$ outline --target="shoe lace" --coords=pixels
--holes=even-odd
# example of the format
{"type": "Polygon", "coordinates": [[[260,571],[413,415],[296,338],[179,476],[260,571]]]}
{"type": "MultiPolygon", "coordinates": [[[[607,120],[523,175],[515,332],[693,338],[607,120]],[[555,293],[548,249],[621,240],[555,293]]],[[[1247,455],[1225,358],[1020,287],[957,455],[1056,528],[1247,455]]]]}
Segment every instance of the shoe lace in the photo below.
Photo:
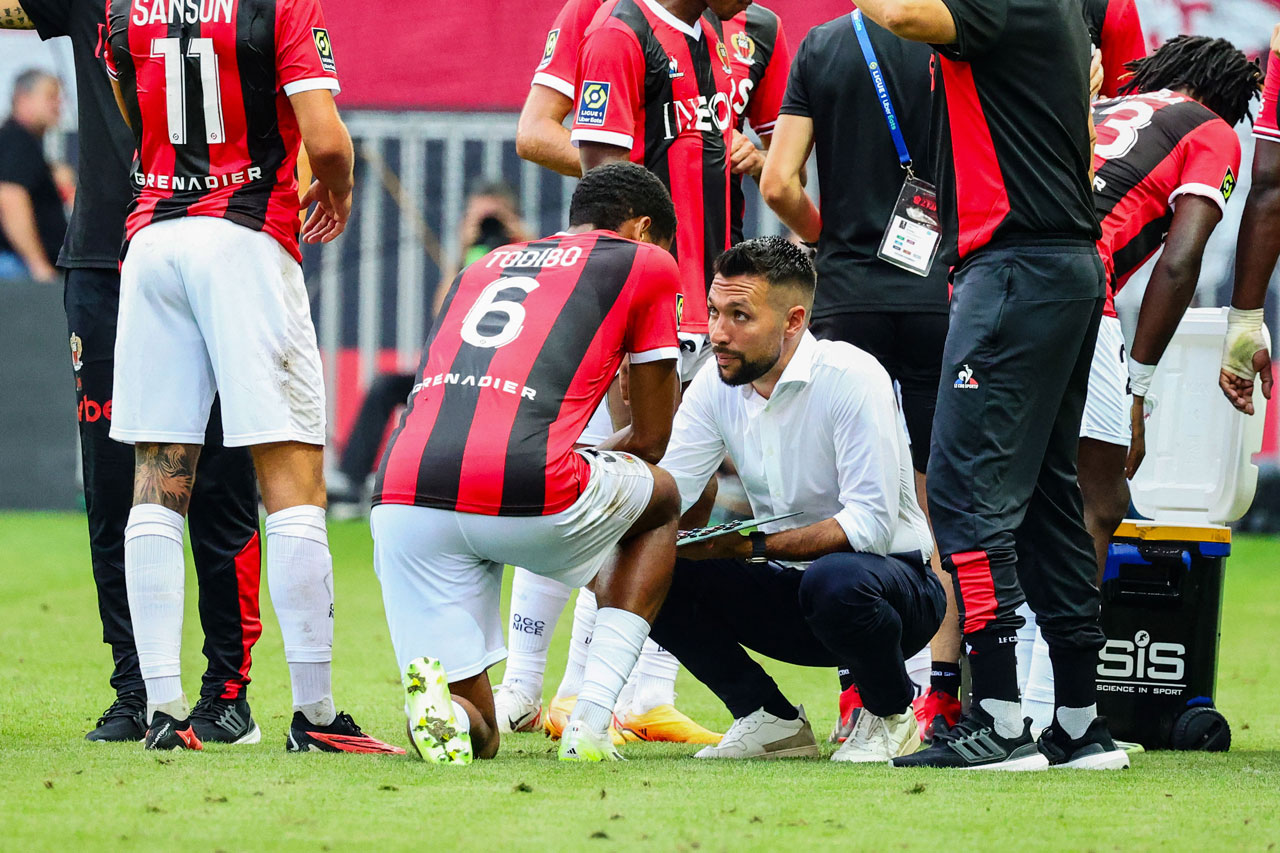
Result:
{"type": "Polygon", "coordinates": [[[861,746],[871,746],[878,732],[882,736],[888,735],[881,718],[871,714],[864,709],[857,719],[846,741],[861,746]]]}
{"type": "Polygon", "coordinates": [[[981,721],[965,715],[956,724],[941,731],[935,730],[933,734],[933,743],[951,743],[975,736],[987,727],[981,721]]]}
{"type": "Polygon", "coordinates": [[[97,721],[98,726],[104,725],[107,720],[116,717],[132,717],[138,715],[142,709],[138,707],[138,701],[130,696],[118,696],[113,702],[103,713],[97,721]]]}
{"type": "Polygon", "coordinates": [[[335,717],[333,725],[339,725],[348,729],[355,736],[363,736],[364,733],[349,714],[345,712],[339,712],[335,717]]]}
{"type": "Polygon", "coordinates": [[[201,697],[197,702],[191,712],[191,718],[197,718],[217,722],[221,716],[223,709],[228,703],[215,697],[201,697]]]}

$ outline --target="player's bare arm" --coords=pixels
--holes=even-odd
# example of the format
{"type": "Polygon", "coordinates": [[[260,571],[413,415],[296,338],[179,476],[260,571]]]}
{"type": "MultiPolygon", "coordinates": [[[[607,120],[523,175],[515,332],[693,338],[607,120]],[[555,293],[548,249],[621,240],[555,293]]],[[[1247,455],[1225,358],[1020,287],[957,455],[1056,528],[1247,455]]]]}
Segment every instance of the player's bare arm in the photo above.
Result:
{"type": "MultiPolygon", "coordinates": [[[[1192,299],[1198,282],[1205,244],[1223,215],[1219,206],[1209,199],[1193,195],[1182,195],[1177,201],[1165,246],[1144,294],[1130,355],[1132,362],[1153,366],[1158,363],[1192,299]]],[[[1139,467],[1145,450],[1142,430],[1145,389],[1135,388],[1131,417],[1133,439],[1126,465],[1126,475],[1131,478],[1139,467]]]]}
{"type": "Polygon", "coordinates": [[[664,455],[670,435],[679,393],[677,362],[671,358],[658,361],[630,365],[628,373],[628,389],[632,422],[600,446],[606,449],[630,453],[655,466],[664,455]]]}
{"type": "Polygon", "coordinates": [[[855,4],[867,17],[904,39],[933,44],[951,44],[957,40],[957,32],[953,16],[942,0],[867,0],[855,4]]]}
{"type": "Polygon", "coordinates": [[[624,162],[629,160],[630,152],[624,148],[604,143],[582,141],[579,145],[578,151],[583,174],[600,165],[611,162],[624,162]]]}
{"type": "MultiPolygon", "coordinates": [[[[1235,277],[1231,305],[1238,312],[1256,312],[1263,308],[1270,278],[1280,254],[1280,201],[1280,143],[1257,139],[1251,172],[1252,182],[1243,213],[1238,235],[1235,277]]],[[[1260,345],[1260,332],[1247,329],[1249,336],[1241,336],[1245,349],[1253,349],[1252,356],[1245,352],[1240,358],[1257,372],[1265,398],[1270,399],[1273,385],[1270,352],[1260,345]]],[[[1252,415],[1254,380],[1224,369],[1220,373],[1220,388],[1236,408],[1252,415]]],[[[1271,44],[1275,50],[1280,32],[1279,26],[1271,44]]]]}
{"type": "Polygon", "coordinates": [[[305,150],[315,179],[303,200],[304,205],[317,204],[316,210],[308,219],[302,230],[302,238],[309,243],[328,243],[341,234],[349,217],[352,203],[354,152],[349,132],[339,116],[332,92],[324,88],[296,93],[289,98],[297,118],[305,150]]]}
{"type": "Polygon", "coordinates": [[[11,29],[28,30],[35,29],[35,25],[21,5],[11,2],[0,7],[0,29],[11,29]]]}
{"type": "Polygon", "coordinates": [[[535,84],[531,88],[518,120],[516,135],[516,151],[521,158],[570,177],[582,177],[582,167],[578,152],[570,142],[570,132],[563,123],[573,106],[572,99],[544,85],[535,84]]]}
{"type": "Polygon", "coordinates": [[[135,449],[134,505],[157,504],[186,517],[201,447],[197,445],[140,443],[135,449]]]}
{"type": "Polygon", "coordinates": [[[823,226],[820,213],[804,189],[804,166],[813,148],[813,122],[811,118],[785,114],[780,116],[774,130],[760,181],[761,192],[766,202],[782,221],[805,241],[817,242],[823,226]]]}

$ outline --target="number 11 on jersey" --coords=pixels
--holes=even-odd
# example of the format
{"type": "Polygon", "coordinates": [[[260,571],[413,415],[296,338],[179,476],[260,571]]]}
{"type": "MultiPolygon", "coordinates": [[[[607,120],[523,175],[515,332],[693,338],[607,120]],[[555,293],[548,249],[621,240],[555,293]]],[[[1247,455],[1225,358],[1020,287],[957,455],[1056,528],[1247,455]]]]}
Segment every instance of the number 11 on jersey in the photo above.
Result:
{"type": "Polygon", "coordinates": [[[207,142],[217,144],[225,141],[225,137],[218,71],[218,60],[212,38],[195,38],[190,40],[185,58],[181,51],[180,38],[166,37],[153,40],[151,57],[163,59],[165,67],[165,84],[169,141],[175,145],[187,144],[186,112],[188,93],[185,59],[190,58],[198,62],[207,142]]]}

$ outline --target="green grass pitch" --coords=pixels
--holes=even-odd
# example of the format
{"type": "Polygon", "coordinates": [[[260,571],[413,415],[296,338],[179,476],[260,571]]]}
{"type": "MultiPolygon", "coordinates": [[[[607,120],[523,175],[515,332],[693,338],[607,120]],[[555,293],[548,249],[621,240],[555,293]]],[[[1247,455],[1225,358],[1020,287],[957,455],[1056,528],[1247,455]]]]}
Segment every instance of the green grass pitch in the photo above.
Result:
{"type": "MultiPolygon", "coordinates": [[[[497,760],[465,768],[431,767],[405,757],[290,755],[282,750],[290,705],[286,668],[264,581],[264,635],[254,652],[252,708],[265,736],[259,746],[210,748],[202,753],[147,755],[136,745],[92,745],[81,739],[109,700],[107,648],[101,644],[83,517],[76,515],[0,514],[0,851],[75,850],[357,850],[872,850],[1271,850],[1280,842],[1280,572],[1280,539],[1240,538],[1229,561],[1217,699],[1232,725],[1235,745],[1229,754],[1145,754],[1126,773],[950,774],[833,765],[829,762],[707,763],[691,760],[692,747],[634,744],[623,749],[630,762],[603,766],[558,765],[551,742],[535,734],[508,738],[497,760]]],[[[374,734],[405,746],[398,679],[385,626],[366,524],[354,522],[331,525],[337,592],[335,686],[339,704],[374,734]]],[[[805,702],[819,735],[829,731],[835,715],[835,673],[769,664],[792,701],[805,702]]],[[[183,679],[194,695],[202,667],[193,574],[188,576],[183,679]]],[[[727,713],[704,688],[682,674],[679,706],[720,731],[730,722],[727,713]]],[[[558,626],[551,655],[548,693],[562,671],[571,613],[558,626]]]]}

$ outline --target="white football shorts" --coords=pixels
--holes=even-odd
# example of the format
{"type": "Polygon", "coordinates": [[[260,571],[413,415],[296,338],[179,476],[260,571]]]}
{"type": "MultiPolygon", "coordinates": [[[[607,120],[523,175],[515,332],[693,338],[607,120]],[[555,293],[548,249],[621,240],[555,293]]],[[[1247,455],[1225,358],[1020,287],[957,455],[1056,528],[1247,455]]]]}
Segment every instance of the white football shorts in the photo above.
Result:
{"type": "Polygon", "coordinates": [[[1103,316],[1100,324],[1089,377],[1087,394],[1080,432],[1080,437],[1128,447],[1130,440],[1130,414],[1132,398],[1129,392],[1125,343],[1119,318],[1103,316]]]}
{"type": "Polygon", "coordinates": [[[121,290],[115,359],[112,439],[128,443],[142,442],[203,444],[210,408],[216,392],[220,395],[225,445],[244,446],[286,441],[323,445],[326,437],[326,407],[322,368],[301,267],[274,237],[219,218],[197,216],[148,224],[132,239],[121,272],[121,290]]]}
{"type": "Polygon", "coordinates": [[[382,504],[374,507],[370,518],[374,541],[374,567],[381,584],[386,615],[400,672],[416,657],[428,656],[440,659],[451,682],[475,676],[506,657],[500,601],[504,564],[518,565],[534,573],[578,588],[590,582],[614,552],[618,543],[649,504],[654,484],[649,467],[637,457],[613,451],[583,451],[591,471],[586,489],[569,509],[549,516],[509,517],[477,514],[406,505],[382,504]]]}
{"type": "Polygon", "coordinates": [[[691,333],[679,332],[678,336],[680,344],[679,373],[682,387],[691,382],[705,363],[711,358],[712,352],[707,333],[691,333]]]}

